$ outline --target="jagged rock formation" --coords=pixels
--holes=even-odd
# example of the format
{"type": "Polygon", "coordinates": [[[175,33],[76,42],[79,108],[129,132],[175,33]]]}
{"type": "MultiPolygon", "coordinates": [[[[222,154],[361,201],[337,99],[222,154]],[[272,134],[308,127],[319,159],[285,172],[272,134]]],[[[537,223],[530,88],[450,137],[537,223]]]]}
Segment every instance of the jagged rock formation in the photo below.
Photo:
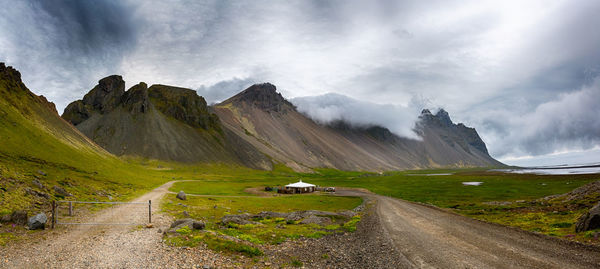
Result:
{"type": "Polygon", "coordinates": [[[269,83],[256,84],[214,107],[208,107],[204,99],[193,90],[163,85],[148,86],[141,82],[125,92],[122,77],[114,75],[103,79],[83,99],[71,103],[65,110],[63,117],[74,125],[87,136],[110,152],[117,155],[131,155],[157,159],[187,162],[215,162],[238,163],[257,168],[270,169],[273,162],[280,162],[298,171],[308,171],[317,167],[327,167],[346,170],[366,170],[377,171],[413,168],[455,166],[496,166],[501,164],[489,156],[485,145],[474,129],[460,124],[454,124],[446,111],[441,110],[434,115],[428,110],[424,110],[415,129],[423,137],[422,141],[398,137],[387,129],[379,126],[356,126],[340,121],[325,125],[317,123],[297,111],[295,107],[278,93],[275,86],[269,83]]]}
{"type": "Polygon", "coordinates": [[[222,129],[218,117],[210,112],[205,100],[190,89],[161,85],[154,85],[148,88],[143,81],[124,92],[124,82],[120,76],[110,76],[103,79],[82,99],[69,104],[63,114],[63,118],[73,124],[79,130],[110,152],[117,155],[143,156],[148,158],[186,162],[214,162],[237,163],[257,168],[270,169],[271,164],[267,157],[222,129]]]}
{"type": "Polygon", "coordinates": [[[424,110],[416,127],[417,131],[423,137],[422,141],[414,140],[398,137],[386,128],[378,126],[354,126],[340,120],[326,125],[319,124],[296,111],[295,107],[276,92],[276,87],[268,83],[252,86],[233,97],[214,107],[225,128],[230,130],[262,152],[295,169],[301,171],[316,167],[329,167],[347,170],[386,170],[414,168],[454,166],[495,166],[503,165],[490,157],[484,143],[473,128],[469,128],[461,124],[454,124],[446,111],[442,110],[434,115],[428,110],[424,110]]]}

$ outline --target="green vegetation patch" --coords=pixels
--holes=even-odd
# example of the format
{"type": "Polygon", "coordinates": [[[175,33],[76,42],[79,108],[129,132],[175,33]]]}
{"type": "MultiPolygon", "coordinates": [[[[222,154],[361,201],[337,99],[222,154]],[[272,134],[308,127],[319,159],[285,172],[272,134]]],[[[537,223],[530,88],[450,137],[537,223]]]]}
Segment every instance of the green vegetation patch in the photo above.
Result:
{"type": "Polygon", "coordinates": [[[166,238],[166,243],[173,246],[180,246],[195,247],[203,243],[208,248],[217,251],[233,253],[239,253],[249,257],[260,256],[264,254],[259,248],[255,247],[250,244],[239,241],[230,240],[209,232],[199,231],[192,231],[188,229],[190,231],[182,231],[184,236],[171,236],[166,238]]]}
{"type": "MultiPolygon", "coordinates": [[[[179,217],[184,217],[180,212],[187,211],[192,218],[205,220],[206,224],[206,229],[215,233],[216,237],[225,238],[233,238],[249,246],[258,247],[265,244],[279,244],[287,240],[297,239],[301,237],[312,238],[317,238],[337,232],[356,231],[356,224],[361,217],[355,217],[338,224],[334,223],[329,225],[307,224],[301,224],[295,221],[288,221],[283,218],[262,218],[254,220],[256,223],[240,225],[230,222],[226,227],[220,223],[222,217],[229,214],[237,214],[246,213],[255,214],[263,211],[282,212],[288,212],[308,210],[317,210],[334,212],[353,209],[362,203],[362,199],[358,197],[342,197],[327,195],[295,195],[272,197],[198,197],[190,196],[184,201],[178,200],[172,195],[163,200],[162,206],[163,210],[172,215],[179,217]]],[[[168,239],[176,245],[188,244],[197,245],[194,241],[195,236],[193,231],[184,230],[178,231],[177,239],[168,239]]],[[[332,221],[345,221],[341,219],[332,219],[332,221]]],[[[197,237],[201,241],[206,237],[197,237]]]]}

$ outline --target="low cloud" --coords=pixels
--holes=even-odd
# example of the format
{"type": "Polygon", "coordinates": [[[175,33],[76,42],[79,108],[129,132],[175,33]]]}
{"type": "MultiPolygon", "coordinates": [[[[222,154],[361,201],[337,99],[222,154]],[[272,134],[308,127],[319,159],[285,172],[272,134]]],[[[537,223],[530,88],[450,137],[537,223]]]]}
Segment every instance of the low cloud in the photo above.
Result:
{"type": "Polygon", "coordinates": [[[222,81],[212,85],[208,86],[203,85],[197,89],[198,94],[204,97],[208,104],[212,104],[221,102],[235,95],[245,89],[256,83],[255,79],[248,78],[244,79],[236,78],[232,78],[234,79],[222,81]]]}
{"type": "Polygon", "coordinates": [[[377,125],[386,127],[399,136],[415,139],[420,139],[413,131],[414,126],[420,112],[418,108],[414,106],[406,106],[387,104],[378,104],[366,101],[357,100],[344,95],[332,93],[318,96],[300,97],[291,99],[292,103],[297,106],[298,111],[302,112],[314,120],[321,123],[329,123],[336,120],[343,120],[349,123],[357,125],[368,126],[377,125]]]}
{"type": "Polygon", "coordinates": [[[481,124],[484,136],[487,137],[492,154],[499,157],[508,156],[541,155],[570,150],[590,150],[600,144],[600,121],[598,117],[600,110],[598,103],[600,99],[600,78],[596,78],[589,84],[576,91],[560,94],[554,100],[540,104],[532,112],[516,115],[508,110],[500,111],[491,111],[482,116],[483,120],[481,124]]]}

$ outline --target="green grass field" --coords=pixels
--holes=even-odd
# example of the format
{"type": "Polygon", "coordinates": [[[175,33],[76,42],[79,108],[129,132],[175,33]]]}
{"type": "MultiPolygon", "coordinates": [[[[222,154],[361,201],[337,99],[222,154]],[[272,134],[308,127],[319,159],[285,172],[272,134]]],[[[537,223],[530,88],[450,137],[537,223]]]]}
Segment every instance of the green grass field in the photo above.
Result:
{"type": "Polygon", "coordinates": [[[255,214],[262,211],[283,212],[289,212],[307,210],[318,210],[334,212],[353,209],[362,203],[362,199],[357,197],[341,197],[329,195],[314,195],[295,195],[272,197],[245,197],[241,198],[223,197],[200,197],[188,196],[187,200],[183,201],[176,199],[173,194],[163,200],[162,207],[164,211],[179,218],[184,218],[183,211],[189,212],[191,218],[205,221],[207,231],[193,231],[189,229],[178,230],[178,236],[168,236],[166,240],[170,244],[178,246],[196,246],[202,242],[210,248],[217,250],[238,253],[248,256],[256,256],[262,253],[258,247],[263,244],[278,244],[290,239],[296,239],[301,237],[316,238],[336,232],[354,231],[356,228],[357,218],[347,220],[343,223],[324,226],[313,224],[302,224],[294,222],[289,222],[282,218],[257,219],[258,224],[237,225],[233,224],[226,226],[219,223],[224,215],[246,213],[255,214]],[[243,241],[243,243],[235,242],[214,235],[231,236],[243,241]]]}
{"type": "Polygon", "coordinates": [[[559,201],[543,203],[536,202],[537,199],[551,195],[566,193],[578,187],[600,179],[600,175],[549,175],[511,174],[495,172],[489,172],[484,169],[450,169],[391,172],[382,174],[359,172],[346,172],[327,169],[320,169],[312,174],[294,173],[285,169],[279,168],[274,171],[263,171],[249,170],[231,175],[219,175],[207,171],[199,178],[202,182],[187,182],[175,184],[171,190],[176,191],[183,190],[188,193],[205,194],[217,193],[221,195],[250,195],[243,190],[250,187],[279,186],[300,180],[322,186],[365,188],[379,194],[412,201],[427,203],[452,210],[457,213],[482,220],[517,227],[522,229],[556,236],[573,238],[580,241],[591,243],[598,243],[589,238],[589,234],[576,234],[574,230],[574,222],[584,211],[598,201],[598,197],[578,202],[577,206],[563,206],[559,201]],[[466,186],[461,183],[470,181],[483,182],[478,186],[466,186]],[[509,201],[511,205],[493,205],[488,202],[509,201]]]}

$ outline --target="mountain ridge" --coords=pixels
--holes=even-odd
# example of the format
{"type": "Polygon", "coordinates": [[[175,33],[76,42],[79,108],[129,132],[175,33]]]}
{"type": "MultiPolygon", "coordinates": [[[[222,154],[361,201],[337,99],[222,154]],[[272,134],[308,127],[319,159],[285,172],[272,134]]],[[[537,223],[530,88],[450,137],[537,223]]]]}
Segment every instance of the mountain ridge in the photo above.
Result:
{"type": "Polygon", "coordinates": [[[485,144],[474,129],[460,124],[454,124],[445,110],[440,110],[435,115],[424,109],[414,130],[422,136],[422,141],[400,137],[383,126],[357,126],[341,121],[328,124],[318,123],[298,111],[294,105],[283,97],[272,83],[255,84],[222,102],[211,106],[192,89],[157,84],[149,87],[142,82],[125,91],[122,77],[114,75],[102,79],[84,98],[68,105],[63,114],[64,118],[97,143],[115,155],[131,155],[172,161],[237,163],[255,168],[270,169],[274,164],[281,163],[295,170],[308,172],[315,168],[325,167],[346,170],[366,170],[375,171],[454,166],[497,166],[501,164],[489,156],[485,144]]]}

